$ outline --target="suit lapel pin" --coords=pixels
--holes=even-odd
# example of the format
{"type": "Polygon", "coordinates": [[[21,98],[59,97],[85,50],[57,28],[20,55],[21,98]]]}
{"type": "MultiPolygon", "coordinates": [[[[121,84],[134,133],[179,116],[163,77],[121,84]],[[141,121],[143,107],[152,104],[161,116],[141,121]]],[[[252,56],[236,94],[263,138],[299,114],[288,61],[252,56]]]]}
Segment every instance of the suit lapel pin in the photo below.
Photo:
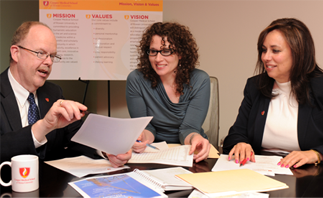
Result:
{"type": "Polygon", "coordinates": [[[262,110],[261,115],[264,115],[265,113],[265,111],[263,111],[262,110]]]}
{"type": "Polygon", "coordinates": [[[49,98],[45,98],[46,101],[49,102],[49,98]]]}

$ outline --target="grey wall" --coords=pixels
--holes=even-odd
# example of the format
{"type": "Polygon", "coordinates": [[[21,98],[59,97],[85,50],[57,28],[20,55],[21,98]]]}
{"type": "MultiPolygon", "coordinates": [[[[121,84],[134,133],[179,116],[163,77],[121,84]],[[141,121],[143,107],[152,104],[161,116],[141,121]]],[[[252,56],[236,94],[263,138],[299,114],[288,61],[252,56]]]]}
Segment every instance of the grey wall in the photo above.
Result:
{"type": "Polygon", "coordinates": [[[275,19],[286,17],[292,17],[297,18],[304,22],[311,31],[315,43],[317,63],[323,68],[323,11],[323,0],[164,0],[164,21],[177,21],[185,25],[189,26],[198,43],[200,50],[200,68],[204,70],[211,76],[215,76],[219,79],[220,99],[220,139],[225,136],[235,120],[243,97],[243,91],[247,78],[253,76],[257,57],[257,51],[256,46],[259,33],[275,19]]]}
{"type": "Polygon", "coordinates": [[[5,0],[0,0],[0,25],[1,29],[0,58],[1,64],[0,66],[1,72],[9,66],[9,54],[10,42],[12,35],[17,27],[25,20],[39,20],[38,1],[32,0],[34,1],[25,1],[5,0]]]}
{"type": "MultiPolygon", "coordinates": [[[[163,17],[164,21],[176,21],[188,26],[195,37],[199,46],[200,60],[200,68],[206,71],[211,76],[215,76],[219,79],[220,95],[220,138],[224,137],[235,120],[239,106],[243,97],[243,89],[247,78],[253,75],[255,65],[257,56],[256,44],[259,33],[272,21],[278,18],[287,17],[294,17],[303,21],[309,27],[316,45],[317,61],[322,68],[323,60],[323,23],[323,14],[322,10],[323,6],[323,0],[202,0],[164,0],[164,12],[163,17]]],[[[38,20],[38,0],[29,1],[1,0],[0,5],[1,13],[0,17],[1,23],[1,50],[0,54],[1,66],[1,72],[9,65],[9,51],[11,35],[16,28],[25,20],[38,20]]],[[[108,114],[107,85],[107,81],[91,81],[88,92],[87,99],[85,103],[91,111],[106,115],[108,114]]],[[[111,81],[111,116],[116,117],[129,117],[125,100],[125,82],[121,81],[111,81]]],[[[54,81],[62,86],[66,98],[81,101],[83,101],[84,83],[76,81],[54,81]]]]}

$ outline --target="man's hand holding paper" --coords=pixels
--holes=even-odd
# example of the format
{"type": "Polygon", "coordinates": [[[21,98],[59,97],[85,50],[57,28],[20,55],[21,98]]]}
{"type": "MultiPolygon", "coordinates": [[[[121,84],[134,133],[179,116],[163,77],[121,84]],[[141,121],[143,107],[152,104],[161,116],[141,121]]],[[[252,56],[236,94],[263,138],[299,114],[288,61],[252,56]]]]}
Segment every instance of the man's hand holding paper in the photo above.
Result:
{"type": "Polygon", "coordinates": [[[148,117],[129,119],[125,119],[113,118],[95,114],[90,114],[85,121],[79,131],[75,134],[71,140],[88,146],[96,149],[103,152],[105,156],[109,159],[113,167],[121,166],[126,163],[131,157],[132,152],[131,148],[139,136],[142,131],[153,117],[148,117]]]}

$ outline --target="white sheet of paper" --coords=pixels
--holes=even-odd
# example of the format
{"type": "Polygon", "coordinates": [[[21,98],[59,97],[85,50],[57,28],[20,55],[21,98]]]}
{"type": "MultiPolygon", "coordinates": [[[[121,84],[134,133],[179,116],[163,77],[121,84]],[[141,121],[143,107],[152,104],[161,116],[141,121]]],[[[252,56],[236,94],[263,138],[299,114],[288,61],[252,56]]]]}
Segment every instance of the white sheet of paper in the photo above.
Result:
{"type": "Polygon", "coordinates": [[[152,143],[151,145],[156,147],[159,149],[155,149],[147,146],[145,150],[144,149],[144,153],[156,153],[162,150],[168,149],[169,148],[166,142],[167,141],[162,141],[164,142],[152,143]]]}
{"type": "Polygon", "coordinates": [[[188,198],[268,198],[270,194],[264,193],[251,192],[238,194],[233,195],[221,196],[213,196],[210,194],[205,194],[197,190],[193,190],[191,194],[190,194],[188,198]]]}
{"type": "Polygon", "coordinates": [[[150,144],[152,145],[160,149],[160,150],[164,150],[169,148],[166,142],[167,141],[163,141],[163,142],[154,143],[150,144]]]}
{"type": "Polygon", "coordinates": [[[278,174],[293,175],[290,169],[288,168],[283,168],[277,165],[278,161],[279,162],[282,157],[278,156],[274,156],[256,155],[255,156],[256,163],[250,162],[251,161],[248,162],[244,165],[240,167],[240,165],[235,163],[233,158],[231,161],[228,161],[228,155],[222,154],[221,153],[220,157],[212,169],[212,171],[232,170],[235,169],[246,168],[255,171],[264,175],[275,176],[273,175],[278,174]]]}
{"type": "Polygon", "coordinates": [[[104,159],[96,159],[96,160],[89,158],[85,156],[77,156],[79,157],[66,158],[57,160],[49,161],[45,161],[45,163],[76,176],[80,178],[89,174],[95,174],[111,172],[123,169],[130,168],[129,166],[124,166],[116,168],[112,167],[112,166],[108,160],[104,159]]]}
{"type": "MultiPolygon", "coordinates": [[[[159,152],[155,153],[132,153],[132,156],[128,163],[153,163],[164,164],[180,166],[191,167],[193,166],[193,154],[189,156],[190,147],[192,146],[188,145],[181,145],[183,146],[174,147],[161,150],[159,152]]],[[[156,143],[152,145],[156,146],[156,143]]]]}
{"type": "Polygon", "coordinates": [[[144,129],[148,124],[153,117],[129,118],[114,118],[101,115],[93,114],[89,114],[89,115],[77,133],[73,136],[71,140],[85,145],[107,153],[117,155],[126,153],[132,147],[136,140],[144,129]]]}

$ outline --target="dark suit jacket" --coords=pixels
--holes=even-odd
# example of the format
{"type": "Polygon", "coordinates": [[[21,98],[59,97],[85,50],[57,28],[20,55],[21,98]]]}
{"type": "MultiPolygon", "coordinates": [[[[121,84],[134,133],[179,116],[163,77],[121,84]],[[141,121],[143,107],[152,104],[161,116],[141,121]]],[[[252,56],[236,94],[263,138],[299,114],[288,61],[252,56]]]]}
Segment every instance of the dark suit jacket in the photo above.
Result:
{"type": "MultiPolygon", "coordinates": [[[[82,125],[82,121],[77,121],[64,128],[54,130],[46,135],[48,142],[44,145],[36,149],[35,148],[31,133],[31,125],[27,126],[23,128],[22,125],[18,105],[8,77],[8,68],[0,76],[1,85],[0,86],[0,132],[1,136],[0,143],[0,153],[1,151],[0,161],[10,161],[11,157],[21,154],[31,154],[38,155],[40,159],[45,160],[60,158],[64,152],[70,151],[67,147],[78,151],[92,157],[97,157],[95,154],[95,150],[70,141],[72,137],[82,125]]],[[[38,103],[40,111],[40,117],[43,118],[56,100],[63,98],[62,91],[59,86],[49,82],[45,82],[45,84],[37,90],[38,103]]]]}
{"type": "MultiPolygon", "coordinates": [[[[261,92],[257,89],[256,80],[257,76],[249,78],[244,90],[244,98],[239,109],[239,113],[233,126],[230,128],[229,133],[224,142],[223,149],[223,153],[229,153],[235,144],[242,142],[250,143],[256,154],[260,154],[263,136],[270,99],[261,94],[261,92]]],[[[305,150],[314,149],[323,154],[323,77],[311,78],[310,82],[312,105],[307,104],[299,105],[298,116],[298,126],[297,124],[299,146],[301,150],[305,150]]]]}

